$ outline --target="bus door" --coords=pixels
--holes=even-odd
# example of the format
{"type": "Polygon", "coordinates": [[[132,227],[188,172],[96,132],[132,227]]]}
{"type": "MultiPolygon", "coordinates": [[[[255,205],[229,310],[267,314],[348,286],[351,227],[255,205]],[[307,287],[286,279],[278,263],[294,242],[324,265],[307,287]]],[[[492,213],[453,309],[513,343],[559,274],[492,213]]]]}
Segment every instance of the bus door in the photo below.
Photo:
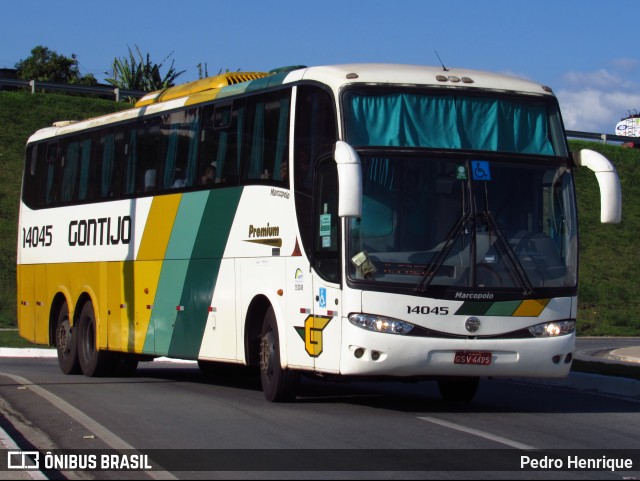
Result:
{"type": "Polygon", "coordinates": [[[313,265],[313,322],[307,321],[305,341],[307,353],[314,358],[314,370],[339,373],[341,335],[342,293],[340,286],[341,277],[340,246],[340,221],[338,215],[338,185],[336,164],[333,158],[329,156],[321,159],[317,165],[314,184],[313,229],[314,235],[312,259],[313,265]]]}

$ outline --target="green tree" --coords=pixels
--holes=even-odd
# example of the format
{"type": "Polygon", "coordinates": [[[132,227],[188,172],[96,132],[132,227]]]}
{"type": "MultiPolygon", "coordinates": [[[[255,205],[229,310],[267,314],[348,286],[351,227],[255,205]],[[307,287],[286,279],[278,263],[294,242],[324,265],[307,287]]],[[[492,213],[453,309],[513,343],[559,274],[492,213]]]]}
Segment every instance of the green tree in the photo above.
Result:
{"type": "Polygon", "coordinates": [[[201,64],[203,63],[199,63],[197,64],[198,74],[198,78],[201,79],[209,77],[208,68],[207,63],[201,64]]]}
{"type": "Polygon", "coordinates": [[[122,89],[149,91],[161,90],[170,87],[174,85],[177,78],[185,72],[184,70],[179,72],[175,69],[173,59],[166,74],[163,77],[160,72],[165,63],[173,53],[169,54],[160,64],[156,64],[152,63],[149,52],[144,58],[138,46],[135,45],[135,54],[129,46],[129,57],[115,58],[112,65],[112,77],[105,79],[106,82],[122,89]]]}
{"type": "Polygon", "coordinates": [[[76,54],[72,54],[71,57],[66,57],[55,52],[44,46],[37,46],[32,49],[30,57],[20,61],[15,65],[17,72],[18,78],[32,80],[47,81],[59,83],[63,83],[87,85],[95,85],[97,81],[94,76],[90,74],[83,76],[80,73],[76,54]]]}

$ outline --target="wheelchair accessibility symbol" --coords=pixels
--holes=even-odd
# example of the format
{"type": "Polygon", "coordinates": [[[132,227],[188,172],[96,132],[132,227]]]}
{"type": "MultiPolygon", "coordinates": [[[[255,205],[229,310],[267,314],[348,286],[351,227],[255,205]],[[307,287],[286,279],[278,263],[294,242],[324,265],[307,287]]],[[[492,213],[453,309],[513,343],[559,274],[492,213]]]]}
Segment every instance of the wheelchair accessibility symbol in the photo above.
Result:
{"type": "Polygon", "coordinates": [[[488,161],[471,161],[471,165],[473,180],[480,181],[491,181],[491,175],[490,166],[488,161]]]}

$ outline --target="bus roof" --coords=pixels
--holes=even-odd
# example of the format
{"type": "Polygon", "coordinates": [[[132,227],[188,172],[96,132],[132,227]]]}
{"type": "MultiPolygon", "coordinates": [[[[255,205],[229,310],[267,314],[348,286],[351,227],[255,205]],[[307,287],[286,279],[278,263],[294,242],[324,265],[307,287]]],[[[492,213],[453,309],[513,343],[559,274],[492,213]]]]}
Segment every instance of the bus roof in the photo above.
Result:
{"type": "Polygon", "coordinates": [[[322,82],[337,91],[346,85],[365,84],[428,86],[456,89],[460,88],[544,95],[553,95],[551,89],[538,83],[516,77],[476,70],[411,65],[389,64],[346,64],[342,65],[282,68],[267,72],[240,72],[228,73],[149,93],[137,102],[134,108],[78,122],[57,122],[53,126],[38,130],[28,140],[31,142],[118,122],[212,100],[264,89],[284,84],[306,80],[322,82]]]}
{"type": "Polygon", "coordinates": [[[443,69],[442,67],[395,64],[346,64],[329,66],[310,67],[303,71],[292,72],[288,81],[293,81],[295,76],[300,76],[300,78],[317,80],[335,87],[356,83],[395,84],[446,87],[459,87],[485,89],[535,94],[543,94],[552,95],[550,88],[529,80],[501,74],[477,70],[454,68],[443,69]]]}

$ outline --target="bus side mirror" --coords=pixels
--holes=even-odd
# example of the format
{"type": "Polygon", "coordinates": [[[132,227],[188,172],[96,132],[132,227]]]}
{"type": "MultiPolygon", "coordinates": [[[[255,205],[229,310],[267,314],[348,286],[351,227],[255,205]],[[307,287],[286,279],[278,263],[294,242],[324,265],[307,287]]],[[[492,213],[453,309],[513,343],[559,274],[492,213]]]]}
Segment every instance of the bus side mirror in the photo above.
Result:
{"type": "Polygon", "coordinates": [[[354,149],[348,144],[342,141],[337,141],[335,148],[335,160],[337,165],[339,198],[338,203],[338,213],[339,217],[361,217],[362,213],[362,173],[360,160],[358,155],[354,149]]]}
{"type": "Polygon", "coordinates": [[[601,223],[608,223],[615,224],[621,222],[622,200],[621,189],[619,179],[614,165],[605,157],[599,153],[588,149],[584,149],[573,153],[575,163],[580,166],[586,167],[593,171],[596,175],[600,190],[601,202],[601,223]]]}

